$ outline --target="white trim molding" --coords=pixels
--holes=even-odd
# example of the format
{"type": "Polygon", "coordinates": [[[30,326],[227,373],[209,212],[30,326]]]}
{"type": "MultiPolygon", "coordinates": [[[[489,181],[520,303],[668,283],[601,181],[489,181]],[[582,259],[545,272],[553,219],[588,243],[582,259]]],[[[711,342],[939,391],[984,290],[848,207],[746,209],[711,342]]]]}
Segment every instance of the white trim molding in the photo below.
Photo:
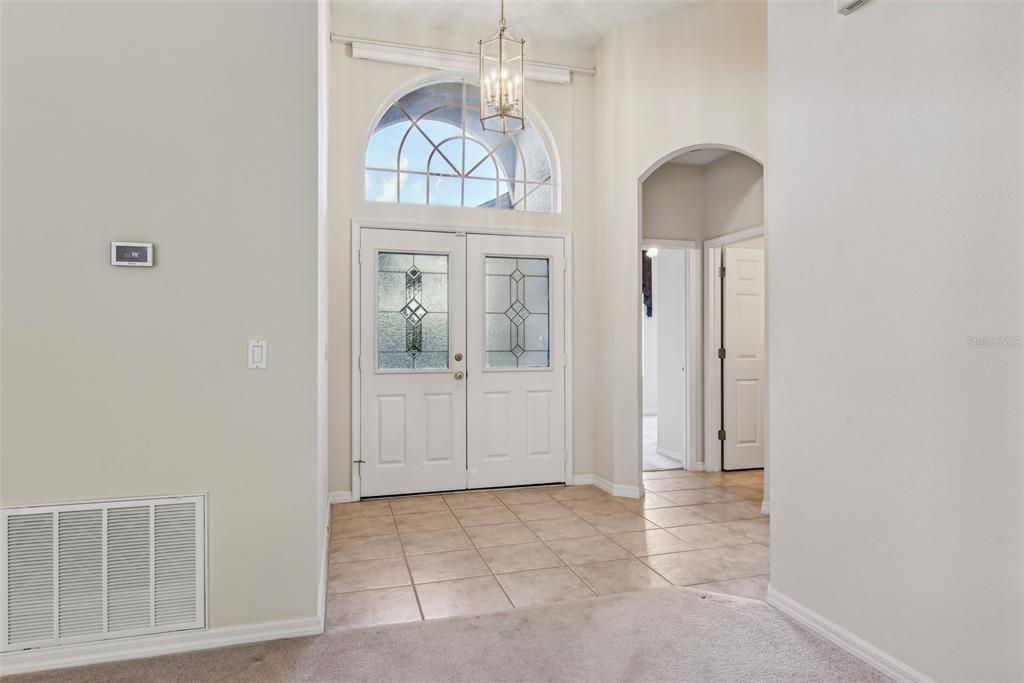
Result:
{"type": "Polygon", "coordinates": [[[769,585],[766,598],[767,603],[809,630],[900,683],[934,683],[932,679],[892,656],[776,590],[773,586],[769,585]]]}
{"type": "Polygon", "coordinates": [[[702,245],[706,248],[710,247],[714,248],[726,246],[735,243],[762,236],[765,234],[764,227],[765,226],[761,225],[748,228],[732,233],[724,235],[704,241],[702,245]]]}
{"type": "Polygon", "coordinates": [[[572,477],[571,482],[572,485],[590,485],[595,486],[612,495],[618,497],[634,498],[638,499],[642,497],[641,488],[636,486],[618,485],[612,483],[600,476],[591,474],[577,474],[572,477]]]}
{"type": "Polygon", "coordinates": [[[765,499],[762,502],[761,510],[761,514],[770,515],[770,504],[769,500],[765,499]]]}
{"type": "Polygon", "coordinates": [[[328,439],[329,412],[328,407],[328,328],[329,324],[328,301],[328,193],[328,121],[330,41],[330,12],[328,0],[317,0],[317,244],[316,268],[317,288],[317,357],[316,486],[314,494],[317,502],[317,534],[320,541],[320,551],[317,614],[322,629],[326,621],[326,604],[330,534],[328,439]]]}
{"type": "MultiPolygon", "coordinates": [[[[466,73],[477,73],[479,69],[479,56],[475,53],[425,47],[392,42],[346,36],[332,33],[331,38],[332,42],[350,45],[352,58],[466,73]]],[[[525,77],[530,80],[560,84],[571,84],[573,74],[594,75],[597,69],[591,67],[579,67],[546,63],[527,60],[525,64],[525,77]]]]}
{"type": "Polygon", "coordinates": [[[356,500],[353,495],[353,491],[332,491],[329,495],[329,502],[331,505],[335,504],[352,502],[356,500]]]}
{"type": "Polygon", "coordinates": [[[0,654],[0,670],[7,675],[125,660],[288,638],[322,634],[323,627],[318,616],[247,625],[230,626],[204,630],[181,631],[172,633],[19,651],[0,654]]]}
{"type": "Polygon", "coordinates": [[[658,239],[660,238],[643,238],[641,244],[641,249],[646,249],[651,247],[671,249],[695,249],[697,245],[696,241],[692,240],[658,239]]]}

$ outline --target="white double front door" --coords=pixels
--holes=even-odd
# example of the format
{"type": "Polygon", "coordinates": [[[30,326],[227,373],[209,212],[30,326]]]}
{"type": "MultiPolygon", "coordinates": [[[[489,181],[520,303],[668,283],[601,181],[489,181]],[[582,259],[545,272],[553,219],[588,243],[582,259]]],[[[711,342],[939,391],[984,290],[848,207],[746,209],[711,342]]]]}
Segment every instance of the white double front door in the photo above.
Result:
{"type": "Polygon", "coordinates": [[[360,234],[360,452],[358,457],[362,496],[370,496],[565,482],[564,243],[563,239],[365,229],[360,234]]]}

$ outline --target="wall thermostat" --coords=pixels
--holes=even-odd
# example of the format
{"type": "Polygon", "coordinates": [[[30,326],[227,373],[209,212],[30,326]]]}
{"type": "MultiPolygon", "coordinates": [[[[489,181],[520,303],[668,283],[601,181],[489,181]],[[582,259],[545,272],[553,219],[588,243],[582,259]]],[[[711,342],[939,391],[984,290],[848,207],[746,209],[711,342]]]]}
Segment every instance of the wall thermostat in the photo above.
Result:
{"type": "Polygon", "coordinates": [[[123,242],[111,242],[111,264],[117,266],[141,266],[146,267],[153,266],[153,243],[123,242]]]}
{"type": "Polygon", "coordinates": [[[868,0],[835,0],[835,11],[840,14],[844,15],[848,15],[862,7],[870,1],[868,0]]]}

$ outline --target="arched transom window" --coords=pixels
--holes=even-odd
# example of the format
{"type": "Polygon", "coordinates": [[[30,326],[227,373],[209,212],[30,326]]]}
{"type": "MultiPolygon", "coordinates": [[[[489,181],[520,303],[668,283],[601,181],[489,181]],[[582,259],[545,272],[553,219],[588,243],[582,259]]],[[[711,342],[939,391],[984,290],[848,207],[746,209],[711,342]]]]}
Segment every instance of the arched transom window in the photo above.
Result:
{"type": "Polygon", "coordinates": [[[503,134],[484,130],[480,124],[478,87],[462,82],[442,82],[419,87],[393,102],[376,124],[367,148],[365,164],[365,199],[372,201],[506,209],[551,212],[555,210],[556,194],[551,161],[544,142],[535,125],[528,124],[524,130],[503,134]]]}

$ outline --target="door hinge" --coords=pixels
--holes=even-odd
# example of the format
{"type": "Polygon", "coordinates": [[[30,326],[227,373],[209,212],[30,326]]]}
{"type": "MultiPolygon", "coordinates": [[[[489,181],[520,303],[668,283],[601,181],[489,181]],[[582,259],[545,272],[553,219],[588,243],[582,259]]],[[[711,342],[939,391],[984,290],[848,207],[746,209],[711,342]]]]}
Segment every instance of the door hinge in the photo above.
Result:
{"type": "Polygon", "coordinates": [[[719,429],[718,432],[718,440],[723,442],[726,441],[726,431],[723,429],[719,429]]]}
{"type": "Polygon", "coordinates": [[[362,250],[358,248],[357,253],[357,262],[361,264],[362,262],[362,250]]]}
{"type": "Polygon", "coordinates": [[[726,357],[726,352],[725,348],[719,348],[717,353],[717,357],[720,359],[724,360],[726,357]]]}
{"type": "Polygon", "coordinates": [[[360,372],[362,369],[362,360],[361,355],[359,355],[357,361],[357,367],[360,372]]]}
{"type": "Polygon", "coordinates": [[[721,278],[725,278],[726,272],[726,267],[724,266],[720,266],[718,271],[720,279],[721,278]]]}

